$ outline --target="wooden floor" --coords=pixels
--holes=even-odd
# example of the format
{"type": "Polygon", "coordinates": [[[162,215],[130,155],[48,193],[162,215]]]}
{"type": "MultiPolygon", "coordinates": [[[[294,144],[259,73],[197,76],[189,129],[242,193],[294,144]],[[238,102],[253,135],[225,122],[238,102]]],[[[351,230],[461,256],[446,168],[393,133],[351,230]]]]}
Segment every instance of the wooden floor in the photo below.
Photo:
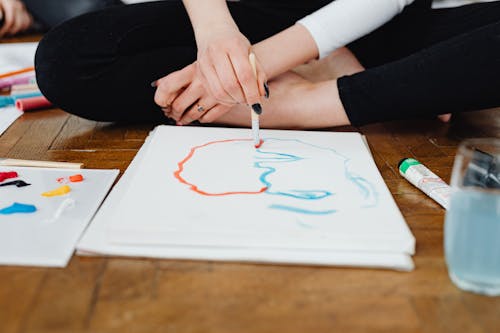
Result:
{"type": "MultiPolygon", "coordinates": [[[[500,137],[500,109],[455,116],[449,125],[434,119],[388,123],[336,130],[357,130],[366,135],[378,167],[417,240],[416,269],[409,273],[380,270],[318,267],[114,258],[88,258],[74,257],[66,269],[0,267],[0,333],[43,332],[229,332],[480,332],[500,332],[500,298],[489,298],[459,291],[449,280],[443,257],[443,209],[400,177],[397,172],[397,162],[404,157],[416,157],[448,182],[457,144],[467,137],[500,137]]],[[[123,126],[92,122],[68,115],[59,109],[24,114],[0,139],[0,157],[84,162],[87,168],[117,168],[125,170],[153,126],[123,126]]]]}

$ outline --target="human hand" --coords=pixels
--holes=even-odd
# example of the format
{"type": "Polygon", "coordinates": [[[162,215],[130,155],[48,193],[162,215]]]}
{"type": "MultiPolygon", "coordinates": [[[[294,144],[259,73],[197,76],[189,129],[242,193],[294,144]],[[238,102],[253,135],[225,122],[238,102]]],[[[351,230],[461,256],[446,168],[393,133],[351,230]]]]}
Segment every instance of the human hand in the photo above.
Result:
{"type": "Polygon", "coordinates": [[[166,116],[175,120],[178,125],[185,125],[197,120],[201,122],[211,122],[230,110],[231,106],[222,104],[217,101],[204,86],[202,76],[199,70],[198,64],[196,62],[178,71],[172,73],[156,81],[154,84],[157,88],[155,95],[155,103],[161,107],[166,116]]]}
{"type": "Polygon", "coordinates": [[[450,122],[452,115],[451,113],[447,113],[449,114],[438,115],[438,119],[445,123],[446,123],[450,122]]]}
{"type": "Polygon", "coordinates": [[[22,2],[18,0],[0,0],[0,15],[3,20],[3,24],[0,28],[0,38],[9,35],[13,35],[26,30],[32,25],[33,21],[32,16],[31,16],[22,2]]]}
{"type": "MultiPolygon", "coordinates": [[[[266,96],[265,82],[267,77],[256,59],[256,75],[254,73],[248,57],[251,52],[251,45],[247,38],[236,29],[224,25],[213,29],[208,32],[197,36],[198,52],[198,64],[204,86],[210,90],[212,96],[220,103],[224,105],[247,104],[255,108],[259,108],[261,96],[266,96]]],[[[262,110],[255,110],[258,112],[262,110]]]]}

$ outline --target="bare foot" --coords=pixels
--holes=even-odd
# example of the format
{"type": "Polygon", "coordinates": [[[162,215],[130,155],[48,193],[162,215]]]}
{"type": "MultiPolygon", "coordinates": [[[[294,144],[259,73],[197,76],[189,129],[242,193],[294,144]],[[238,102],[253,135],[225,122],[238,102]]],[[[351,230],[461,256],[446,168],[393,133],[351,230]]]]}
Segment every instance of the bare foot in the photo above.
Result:
{"type": "MultiPolygon", "coordinates": [[[[269,83],[270,91],[270,100],[264,100],[262,104],[264,111],[260,118],[260,127],[267,128],[308,129],[348,125],[349,121],[339,97],[336,79],[317,83],[313,83],[292,72],[288,72],[277,77],[269,83]]],[[[237,105],[214,122],[221,124],[248,127],[251,123],[249,107],[241,105],[237,105]]]]}

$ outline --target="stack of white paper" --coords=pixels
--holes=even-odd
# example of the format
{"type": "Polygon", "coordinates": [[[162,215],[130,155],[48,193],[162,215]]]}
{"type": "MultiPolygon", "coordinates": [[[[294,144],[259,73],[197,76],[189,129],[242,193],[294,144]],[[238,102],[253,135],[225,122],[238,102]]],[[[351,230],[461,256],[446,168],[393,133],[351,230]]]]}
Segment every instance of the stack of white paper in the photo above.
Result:
{"type": "Polygon", "coordinates": [[[88,169],[82,170],[9,167],[0,166],[0,172],[16,172],[19,177],[6,179],[0,182],[0,244],[0,265],[20,265],[65,267],[72,255],[76,244],[116,178],[119,170],[94,170],[88,169]],[[13,214],[3,214],[5,209],[16,203],[36,207],[34,212],[13,214]],[[64,195],[49,197],[42,196],[42,193],[54,190],[60,187],[63,180],[70,188],[70,192],[64,195]],[[65,181],[76,173],[83,175],[83,181],[75,183],[65,181]],[[30,185],[22,187],[15,186],[9,183],[21,180],[30,185]]]}
{"type": "Polygon", "coordinates": [[[357,133],[308,132],[296,131],[261,131],[265,143],[258,149],[253,148],[248,129],[176,127],[159,126],[151,135],[122,178],[103,205],[78,245],[78,253],[171,258],[378,267],[412,270],[415,241],[381,177],[361,136],[357,133]]]}

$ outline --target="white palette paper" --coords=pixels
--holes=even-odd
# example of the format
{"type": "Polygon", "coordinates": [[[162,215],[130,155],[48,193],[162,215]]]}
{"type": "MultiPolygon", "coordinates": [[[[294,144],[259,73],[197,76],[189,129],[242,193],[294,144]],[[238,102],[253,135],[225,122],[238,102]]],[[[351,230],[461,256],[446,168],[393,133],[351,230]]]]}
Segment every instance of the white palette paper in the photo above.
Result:
{"type": "Polygon", "coordinates": [[[118,175],[119,170],[78,170],[7,167],[0,167],[0,172],[15,171],[19,174],[18,178],[6,180],[0,184],[21,179],[33,185],[20,188],[10,186],[0,187],[0,209],[9,206],[15,202],[35,205],[37,209],[36,213],[28,214],[0,215],[0,264],[13,265],[48,266],[62,267],[67,264],[82,233],[93,216],[118,175]],[[83,174],[85,180],[80,183],[68,183],[72,190],[69,194],[55,197],[42,197],[41,193],[55,189],[62,186],[55,180],[60,177],[68,177],[77,173],[83,174]],[[74,199],[74,206],[62,211],[58,218],[54,218],[59,207],[67,199],[74,199]]]}
{"type": "Polygon", "coordinates": [[[34,66],[34,60],[37,47],[39,43],[5,43],[0,45],[0,74],[34,66]]]}
{"type": "MultiPolygon", "coordinates": [[[[300,155],[303,160],[320,160],[325,151],[332,148],[330,142],[341,142],[344,150],[350,152],[349,182],[342,184],[352,185],[353,178],[365,185],[361,187],[355,185],[352,190],[342,191],[343,195],[358,196],[364,206],[373,206],[376,198],[378,208],[355,209],[356,211],[370,209],[369,216],[374,222],[366,227],[356,219],[342,227],[338,221],[348,221],[353,216],[363,216],[342,209],[348,200],[333,202],[328,197],[324,204],[309,204],[312,200],[291,200],[295,208],[320,212],[336,210],[333,214],[298,214],[294,211],[270,208],[270,204],[281,208],[290,203],[289,193],[317,196],[325,191],[325,182],[317,177],[308,181],[289,181],[289,173],[301,173],[302,166],[288,167],[280,173],[284,179],[273,178],[272,190],[286,195],[265,194],[225,196],[220,204],[211,199],[208,206],[204,201],[213,198],[199,195],[173,177],[179,161],[184,159],[192,147],[216,140],[248,139],[248,130],[229,129],[160,127],[154,133],[147,148],[143,148],[104,205],[78,246],[79,251],[107,254],[175,258],[233,260],[268,262],[348,265],[409,269],[413,267],[409,256],[414,250],[414,240],[385,186],[359,134],[351,133],[330,133],[267,131],[262,133],[267,140],[260,153],[266,158],[271,157],[270,151],[278,149],[281,155],[288,149],[293,149],[296,156],[300,155]],[[291,148],[286,148],[287,140],[308,142],[291,148]],[[159,178],[166,183],[156,192],[159,178]],[[360,170],[371,178],[359,179],[360,170]],[[141,200],[134,196],[140,193],[149,200],[141,200]],[[371,213],[378,211],[381,222],[371,213]],[[221,207],[226,207],[226,215],[221,214],[221,207]],[[156,201],[155,197],[169,199],[156,201]],[[296,185],[289,189],[285,184],[296,185]],[[149,213],[136,215],[140,211],[149,213]],[[124,209],[127,213],[116,212],[124,209]],[[141,223],[132,222],[137,218],[141,223]],[[148,182],[152,186],[142,186],[148,182]]],[[[244,160],[249,147],[249,156],[255,153],[249,142],[242,141],[234,147],[220,146],[221,151],[214,150],[197,156],[203,159],[203,172],[197,171],[185,176],[202,188],[219,191],[228,190],[218,182],[203,183],[204,179],[214,179],[219,167],[224,175],[223,179],[231,188],[253,190],[261,187],[258,180],[262,170],[255,173],[244,171],[246,176],[239,178],[220,165],[210,165],[207,160],[223,161],[227,158],[244,160]],[[245,152],[236,157],[234,149],[245,152]],[[195,178],[201,173],[207,177],[195,178]],[[252,179],[245,183],[247,177],[252,179]]],[[[334,158],[329,167],[307,161],[306,169],[316,174],[327,173],[332,176],[331,167],[339,161],[334,158]]],[[[297,162],[278,160],[279,167],[297,162]]],[[[343,158],[340,168],[346,162],[343,158]]],[[[260,165],[266,168],[271,165],[260,165]]]]}

